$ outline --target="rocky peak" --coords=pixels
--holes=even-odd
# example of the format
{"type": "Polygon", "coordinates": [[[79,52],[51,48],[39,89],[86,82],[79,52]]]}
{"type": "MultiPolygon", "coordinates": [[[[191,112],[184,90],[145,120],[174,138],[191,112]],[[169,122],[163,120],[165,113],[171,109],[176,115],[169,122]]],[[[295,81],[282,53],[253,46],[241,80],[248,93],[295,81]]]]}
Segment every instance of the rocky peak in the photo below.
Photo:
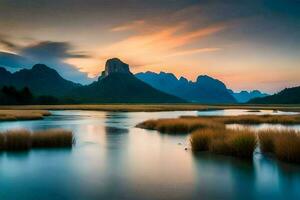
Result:
{"type": "Polygon", "coordinates": [[[108,60],[107,61],[105,65],[105,76],[107,76],[113,73],[118,73],[131,74],[130,70],[129,69],[129,65],[121,61],[121,60],[117,58],[113,58],[108,60]]]}

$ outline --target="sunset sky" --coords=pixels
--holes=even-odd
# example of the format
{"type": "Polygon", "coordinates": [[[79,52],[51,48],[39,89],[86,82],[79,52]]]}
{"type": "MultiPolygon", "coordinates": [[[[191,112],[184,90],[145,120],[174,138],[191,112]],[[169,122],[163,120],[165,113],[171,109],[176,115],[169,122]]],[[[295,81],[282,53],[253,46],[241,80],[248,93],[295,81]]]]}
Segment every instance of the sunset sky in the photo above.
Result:
{"type": "Polygon", "coordinates": [[[118,57],[131,66],[131,71],[135,73],[145,71],[151,71],[158,72],[162,71],[174,73],[178,77],[183,76],[194,81],[198,75],[206,74],[222,81],[230,88],[237,91],[259,89],[265,92],[273,93],[286,87],[300,85],[300,1],[296,0],[196,0],[93,0],[62,0],[58,1],[40,0],[0,0],[0,65],[11,71],[15,71],[21,68],[29,68],[36,63],[44,63],[56,69],[65,77],[71,80],[84,83],[88,81],[86,77],[95,78],[104,68],[105,61],[112,57],[118,57]]]}

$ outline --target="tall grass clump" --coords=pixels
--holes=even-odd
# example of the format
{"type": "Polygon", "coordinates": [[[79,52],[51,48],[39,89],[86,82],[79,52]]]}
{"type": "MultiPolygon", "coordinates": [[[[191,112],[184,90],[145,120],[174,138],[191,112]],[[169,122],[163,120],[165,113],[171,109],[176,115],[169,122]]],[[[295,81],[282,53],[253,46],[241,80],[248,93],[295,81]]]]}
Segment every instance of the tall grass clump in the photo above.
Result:
{"type": "Polygon", "coordinates": [[[198,130],[193,132],[191,135],[190,141],[192,149],[194,152],[201,151],[205,151],[209,150],[209,147],[212,141],[213,140],[222,136],[220,130],[217,131],[213,129],[200,129],[198,130]]]}
{"type": "Polygon", "coordinates": [[[255,133],[251,131],[246,129],[240,129],[242,130],[237,129],[239,130],[228,130],[227,137],[226,141],[231,150],[230,154],[237,157],[246,158],[252,158],[256,145],[256,137],[255,133]]]}
{"type": "Polygon", "coordinates": [[[60,129],[51,129],[53,130],[38,131],[32,134],[32,147],[35,148],[44,148],[63,147],[72,147],[72,146],[75,141],[73,137],[73,135],[71,131],[60,129]]]}
{"type": "Polygon", "coordinates": [[[295,163],[300,163],[300,136],[298,132],[291,130],[287,130],[277,135],[274,139],[274,152],[277,158],[283,161],[285,161],[295,163]]]}
{"type": "Polygon", "coordinates": [[[0,134],[0,151],[21,151],[28,150],[32,148],[57,148],[64,147],[68,148],[72,147],[75,142],[75,139],[72,132],[67,130],[59,129],[54,129],[32,132],[28,132],[30,131],[23,129],[18,130],[11,130],[1,133],[0,134]]]}
{"type": "Polygon", "coordinates": [[[218,154],[229,155],[236,157],[247,158],[252,158],[253,153],[256,146],[256,137],[255,133],[249,130],[245,129],[238,130],[218,129],[205,129],[199,130],[193,132],[190,140],[193,152],[202,151],[207,151],[218,154]]]}
{"type": "Polygon", "coordinates": [[[266,153],[274,153],[274,141],[275,137],[279,135],[280,133],[280,131],[274,130],[262,130],[264,131],[259,131],[258,136],[259,145],[261,152],[266,153]]]}
{"type": "Polygon", "coordinates": [[[5,135],[1,133],[0,134],[0,151],[4,150],[5,148],[5,135]]]}
{"type": "Polygon", "coordinates": [[[8,150],[14,150],[16,151],[27,150],[31,147],[31,143],[30,132],[24,129],[19,129],[21,130],[12,130],[5,132],[5,149],[8,150]]]}

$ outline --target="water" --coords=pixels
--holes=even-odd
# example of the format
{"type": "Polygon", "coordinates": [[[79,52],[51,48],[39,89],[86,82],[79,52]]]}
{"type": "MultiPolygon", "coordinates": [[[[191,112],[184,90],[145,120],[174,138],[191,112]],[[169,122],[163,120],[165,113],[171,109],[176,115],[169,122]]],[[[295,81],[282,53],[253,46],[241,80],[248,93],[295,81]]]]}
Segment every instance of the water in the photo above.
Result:
{"type": "Polygon", "coordinates": [[[190,111],[186,112],[118,113],[87,111],[54,111],[53,115],[43,120],[14,122],[0,122],[1,131],[13,128],[26,128],[32,130],[36,130],[52,128],[64,128],[73,130],[77,140],[76,146],[71,150],[33,150],[26,153],[0,153],[0,199],[52,199],[70,199],[74,200],[91,199],[233,199],[263,199],[267,198],[274,199],[300,199],[300,167],[296,165],[286,164],[256,153],[252,162],[224,156],[219,156],[203,153],[196,156],[189,151],[183,149],[188,146],[187,135],[175,136],[160,134],[155,131],[149,131],[133,127],[138,123],[150,118],[164,118],[177,117],[181,115],[202,115],[203,112],[190,111]]]}

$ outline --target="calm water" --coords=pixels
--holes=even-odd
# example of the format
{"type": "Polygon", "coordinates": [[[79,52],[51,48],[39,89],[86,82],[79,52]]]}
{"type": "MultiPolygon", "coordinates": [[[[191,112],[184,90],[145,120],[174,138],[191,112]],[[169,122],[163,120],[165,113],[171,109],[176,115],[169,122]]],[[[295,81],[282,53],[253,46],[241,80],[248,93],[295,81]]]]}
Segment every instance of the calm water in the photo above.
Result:
{"type": "MultiPolygon", "coordinates": [[[[86,111],[54,111],[53,115],[43,120],[15,122],[0,122],[0,130],[6,130],[12,128],[27,128],[31,130],[54,128],[63,128],[72,129],[76,135],[77,145],[71,150],[34,150],[27,153],[0,153],[0,199],[52,199],[85,199],[212,199],[296,199],[300,199],[300,167],[279,162],[255,152],[253,162],[236,159],[229,157],[212,155],[204,153],[197,156],[183,149],[188,145],[187,136],[173,136],[160,134],[155,131],[150,131],[134,128],[137,123],[149,118],[176,117],[182,115],[202,115],[208,112],[166,112],[144,113],[117,113],[86,111]]],[[[236,110],[228,111],[221,113],[227,115],[238,112],[236,110]]],[[[213,111],[217,114],[223,111],[213,111]]],[[[240,112],[249,113],[245,110],[240,112]]]]}

